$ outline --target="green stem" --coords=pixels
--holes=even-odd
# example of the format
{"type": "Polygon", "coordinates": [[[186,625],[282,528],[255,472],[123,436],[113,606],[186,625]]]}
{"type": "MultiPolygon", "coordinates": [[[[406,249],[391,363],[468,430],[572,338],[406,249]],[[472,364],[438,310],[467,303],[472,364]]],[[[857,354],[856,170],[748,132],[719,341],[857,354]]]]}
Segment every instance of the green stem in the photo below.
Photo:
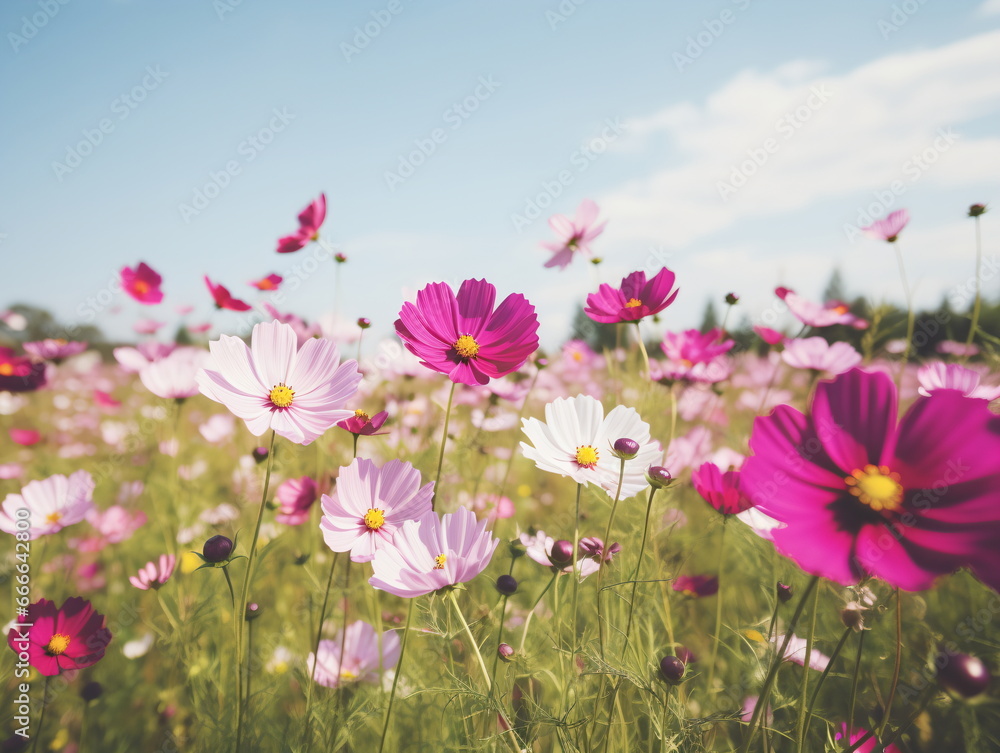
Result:
{"type": "MultiPolygon", "coordinates": [[[[602,589],[603,578],[606,567],[609,564],[605,558],[605,553],[610,546],[610,538],[622,487],[625,467],[625,458],[621,458],[619,478],[615,496],[605,533],[603,544],[604,550],[601,554],[602,559],[597,577],[597,610],[601,659],[605,659],[605,634],[604,627],[602,589]]],[[[602,674],[602,689],[604,682],[604,678],[602,674]]]]}
{"type": "Polygon", "coordinates": [[[649,522],[653,502],[657,489],[652,487],[648,494],[648,500],[642,538],[635,573],[632,580],[632,591],[629,604],[628,616],[625,634],[625,643],[624,650],[628,649],[634,613],[634,606],[642,563],[644,553],[648,536],[649,522]]]}
{"type": "Polygon", "coordinates": [[[306,751],[311,750],[312,743],[311,730],[311,712],[315,681],[315,672],[319,662],[319,646],[322,635],[323,622],[329,601],[330,593],[339,554],[335,553],[332,562],[321,608],[313,653],[314,659],[313,667],[310,672],[309,683],[307,687],[305,730],[306,751]]]}
{"type": "Polygon", "coordinates": [[[797,753],[803,753],[806,728],[806,715],[807,711],[806,702],[808,691],[808,683],[816,622],[818,610],[819,590],[815,589],[813,596],[813,601],[811,615],[810,627],[807,638],[806,649],[803,664],[803,674],[801,686],[796,734],[797,744],[797,753]]]}
{"type": "Polygon", "coordinates": [[[414,601],[411,597],[409,604],[401,643],[399,659],[397,663],[392,685],[380,742],[378,752],[383,753],[384,747],[391,718],[394,703],[396,695],[398,682],[402,671],[411,625],[414,601]]]}
{"type": "Polygon", "coordinates": [[[823,671],[812,694],[806,714],[804,730],[804,736],[808,736],[809,729],[813,715],[814,708],[818,698],[820,691],[832,668],[836,659],[839,655],[852,631],[852,628],[846,628],[836,646],[830,657],[826,667],[823,671]]]}
{"type": "Polygon", "coordinates": [[[345,580],[343,593],[344,597],[344,607],[343,624],[341,636],[341,643],[338,661],[338,680],[337,684],[338,688],[338,713],[343,711],[343,703],[345,694],[342,685],[341,680],[346,643],[346,633],[348,625],[350,597],[350,588],[351,558],[348,556],[345,572],[345,580]]]}
{"type": "Polygon", "coordinates": [[[878,737],[881,739],[890,716],[895,695],[897,689],[901,666],[902,644],[902,630],[901,599],[899,587],[895,588],[896,604],[896,649],[894,669],[892,680],[883,715],[878,730],[878,737]]]}
{"type": "Polygon", "coordinates": [[[37,726],[32,745],[32,753],[37,750],[43,730],[43,726],[48,703],[48,690],[50,677],[46,676],[44,680],[41,709],[37,726]]]}
{"type": "Polygon", "coordinates": [[[719,568],[715,632],[712,651],[709,668],[708,686],[708,692],[711,693],[714,686],[714,680],[720,640],[722,620],[723,599],[722,576],[725,547],[726,518],[723,519],[722,533],[720,537],[719,554],[719,568]]]}
{"type": "Polygon", "coordinates": [[[897,390],[899,389],[907,363],[910,357],[911,353],[915,321],[915,313],[912,300],[912,296],[905,270],[903,258],[898,241],[893,243],[897,258],[901,282],[902,284],[907,305],[907,328],[906,343],[897,380],[897,390]]]}
{"type": "MultiPolygon", "coordinates": [[[[580,582],[579,572],[577,567],[579,559],[579,531],[580,505],[583,485],[578,483],[575,503],[574,532],[572,567],[572,577],[573,587],[571,612],[572,620],[570,624],[571,667],[574,677],[576,672],[575,667],[577,649],[578,621],[578,598],[580,582]]],[[[567,679],[566,690],[567,697],[570,684],[567,679]]]]}
{"type": "Polygon", "coordinates": [[[982,252],[981,241],[980,217],[976,215],[975,220],[976,248],[976,292],[973,311],[969,333],[967,337],[966,346],[972,345],[977,328],[980,315],[981,307],[982,252]]]}
{"type": "Polygon", "coordinates": [[[438,460],[435,482],[432,499],[432,510],[435,509],[436,500],[438,495],[444,455],[448,437],[448,429],[452,405],[457,383],[452,382],[449,394],[445,415],[444,425],[438,460]]]}
{"type": "Polygon", "coordinates": [[[650,365],[648,353],[643,340],[639,321],[636,321],[636,333],[639,349],[641,354],[644,367],[644,375],[648,378],[650,374],[650,365]]]}
{"type": "Polygon", "coordinates": [[[860,668],[866,631],[862,630],[859,636],[859,640],[858,644],[849,701],[848,734],[848,740],[853,736],[854,726],[855,707],[860,676],[860,668]]]}
{"type": "Polygon", "coordinates": [[[545,594],[551,588],[560,572],[558,568],[553,568],[553,575],[539,595],[529,611],[524,624],[522,635],[519,647],[519,653],[522,653],[524,650],[526,639],[533,615],[535,610],[541,601],[545,594]]]}

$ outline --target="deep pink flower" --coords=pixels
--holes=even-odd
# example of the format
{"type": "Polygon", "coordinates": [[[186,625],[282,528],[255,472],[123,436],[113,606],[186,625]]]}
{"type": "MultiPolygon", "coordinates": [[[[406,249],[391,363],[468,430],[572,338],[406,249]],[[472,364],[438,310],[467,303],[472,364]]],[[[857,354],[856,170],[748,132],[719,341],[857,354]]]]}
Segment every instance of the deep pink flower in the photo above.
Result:
{"type": "Polygon", "coordinates": [[[95,483],[91,475],[85,470],[79,470],[67,477],[58,473],[43,480],[32,481],[23,487],[20,494],[9,494],[4,501],[0,513],[0,530],[12,534],[22,531],[27,533],[30,541],[40,536],[55,533],[68,526],[82,521],[93,507],[93,494],[95,483]],[[29,510],[27,517],[23,518],[17,512],[22,508],[29,510]],[[28,524],[27,530],[17,524],[24,519],[28,524]]]}
{"type": "Polygon", "coordinates": [[[21,429],[13,428],[9,430],[9,435],[14,442],[22,446],[32,446],[40,442],[42,438],[41,433],[33,429],[21,429]]]}
{"type": "MultiPolygon", "coordinates": [[[[848,728],[846,724],[842,724],[839,732],[835,734],[835,739],[839,741],[844,741],[840,744],[848,748],[870,733],[868,730],[864,729],[855,728],[849,740],[847,739],[848,728]]],[[[857,753],[871,753],[878,748],[878,738],[873,734],[866,742],[856,749],[857,753]]],[[[899,747],[894,744],[890,744],[884,748],[884,753],[902,753],[899,747]]]]}
{"type": "Polygon", "coordinates": [[[486,528],[487,521],[478,521],[474,513],[466,508],[460,506],[456,511],[439,517],[433,510],[428,511],[418,520],[407,520],[393,537],[392,545],[376,549],[372,564],[374,574],[368,581],[373,587],[403,598],[410,598],[431,593],[446,587],[470,581],[486,569],[499,542],[486,528]]]}
{"type": "Polygon", "coordinates": [[[338,422],[351,416],[352,412],[341,407],[354,394],[362,377],[353,359],[341,364],[338,348],[330,340],[310,339],[296,351],[296,335],[291,326],[277,322],[255,324],[249,349],[240,338],[225,335],[209,344],[215,370],[204,369],[196,375],[200,390],[209,398],[223,404],[236,416],[243,419],[252,434],[260,436],[270,429],[296,443],[309,444],[338,422]]]}
{"type": "Polygon", "coordinates": [[[152,589],[157,590],[169,580],[175,570],[176,558],[174,554],[162,554],[156,562],[149,562],[139,570],[137,576],[129,576],[129,583],[140,590],[147,590],[152,589]]]}
{"type": "Polygon", "coordinates": [[[117,400],[110,394],[101,390],[94,389],[92,394],[95,404],[104,410],[111,411],[115,410],[121,406],[121,402],[117,400]]]}
{"type": "Polygon", "coordinates": [[[17,392],[28,392],[36,390],[46,384],[46,364],[21,356],[17,356],[12,349],[0,346],[0,391],[17,392]]]}
{"type": "Polygon", "coordinates": [[[671,304],[679,291],[674,286],[675,274],[666,268],[662,268],[654,277],[647,281],[645,272],[641,270],[633,272],[622,279],[620,288],[614,288],[606,284],[600,285],[598,292],[588,295],[585,312],[592,320],[603,323],[614,323],[638,321],[645,317],[657,314],[671,304]]]}
{"type": "Polygon", "coordinates": [[[160,303],[163,298],[163,293],[160,288],[162,277],[144,262],[140,262],[135,269],[124,267],[121,271],[121,282],[123,290],[131,297],[142,304],[151,305],[160,303]]]}
{"type": "Polygon", "coordinates": [[[112,634],[105,626],[105,617],[94,610],[90,602],[80,597],[73,597],[66,600],[61,608],[57,609],[52,601],[42,599],[29,605],[27,617],[20,618],[20,623],[29,623],[31,627],[21,629],[15,624],[8,634],[8,644],[15,653],[28,652],[29,663],[44,676],[54,676],[68,670],[77,670],[93,665],[103,657],[107,646],[112,638],[112,634]]]}
{"type": "Polygon", "coordinates": [[[499,378],[520,368],[538,346],[538,320],[533,306],[521,294],[511,294],[494,310],[496,288],[484,280],[471,279],[463,282],[456,297],[448,283],[431,283],[418,292],[416,303],[405,303],[395,323],[395,329],[409,351],[421,359],[422,365],[446,375],[454,382],[468,385],[487,384],[491,378],[499,378]]]}
{"type": "Polygon", "coordinates": [[[782,361],[795,368],[824,371],[834,375],[845,372],[861,363],[862,355],[849,344],[841,341],[830,344],[821,336],[807,338],[786,340],[784,349],[781,354],[782,361]]]}
{"type": "Polygon", "coordinates": [[[590,557],[599,563],[602,561],[609,562],[613,560],[614,556],[621,552],[622,548],[618,542],[614,542],[605,550],[605,546],[602,539],[595,537],[582,537],[579,542],[579,550],[580,556],[585,556],[590,557]]]}
{"type": "Polygon", "coordinates": [[[590,256],[591,252],[589,244],[603,232],[606,222],[595,224],[600,210],[596,203],[589,199],[585,199],[579,204],[573,221],[561,214],[553,215],[549,220],[550,227],[561,239],[557,242],[542,242],[543,247],[555,253],[544,266],[548,268],[554,267],[565,268],[572,260],[575,251],[590,256]]]}
{"type": "Polygon", "coordinates": [[[388,416],[387,411],[383,411],[371,416],[361,409],[357,409],[351,417],[337,423],[337,426],[355,435],[362,436],[370,436],[388,433],[378,431],[385,422],[388,416]]]}
{"type": "Polygon", "coordinates": [[[249,284],[259,290],[266,291],[273,291],[278,289],[283,280],[283,278],[279,275],[273,273],[265,277],[250,282],[249,284]]]}
{"type": "Polygon", "coordinates": [[[886,241],[891,243],[896,241],[899,234],[905,227],[909,221],[910,217],[909,211],[905,209],[901,209],[891,213],[884,218],[877,220],[867,227],[861,228],[861,232],[867,236],[874,239],[886,241]]]}
{"type": "Polygon", "coordinates": [[[69,341],[58,338],[54,339],[50,338],[41,341],[27,342],[23,344],[24,351],[28,354],[40,359],[58,362],[65,359],[78,354],[86,350],[88,343],[80,341],[69,341]]]}
{"type": "Polygon", "coordinates": [[[690,597],[706,597],[711,596],[717,593],[719,589],[719,581],[717,576],[701,575],[696,575],[692,576],[679,576],[673,581],[672,586],[673,590],[684,594],[690,597]]]}
{"type": "Polygon", "coordinates": [[[806,300],[790,289],[783,287],[775,288],[775,294],[784,301],[792,314],[804,324],[817,328],[843,324],[858,329],[864,329],[868,327],[868,322],[852,314],[848,305],[840,301],[831,300],[822,305],[806,300]]]}
{"type": "Polygon", "coordinates": [[[317,482],[307,475],[299,478],[285,480],[277,489],[275,497],[279,505],[276,521],[288,525],[300,525],[308,520],[310,508],[315,502],[318,496],[317,482]]]}
{"type": "Polygon", "coordinates": [[[703,334],[698,329],[690,329],[683,332],[666,332],[660,348],[670,361],[688,366],[703,363],[708,363],[717,357],[726,353],[734,347],[735,343],[732,339],[725,339],[725,332],[717,327],[703,334]]]}
{"type": "Polygon", "coordinates": [[[190,325],[186,327],[187,331],[192,334],[201,334],[209,331],[212,326],[210,322],[206,322],[198,325],[190,325]]]}
{"type": "Polygon", "coordinates": [[[736,470],[722,471],[715,463],[707,462],[692,472],[692,483],[697,492],[715,509],[725,515],[737,514],[751,507],[752,503],[742,492],[740,486],[740,472],[736,470]]]}
{"type": "Polygon", "coordinates": [[[1000,417],[990,413],[987,402],[947,389],[918,399],[897,422],[897,391],[885,373],[868,373],[855,369],[817,387],[808,416],[784,404],[770,415],[756,419],[749,445],[755,454],[747,460],[740,479],[744,490],[762,512],[787,525],[772,532],[776,547],[806,571],[848,585],[869,573],[908,591],[929,588],[937,577],[969,565],[991,588],[1000,589],[1000,507],[995,503],[1000,490],[1000,417]]]}
{"type": "Polygon", "coordinates": [[[366,459],[357,458],[349,466],[340,468],[335,496],[322,496],[323,517],[320,526],[328,547],[335,552],[350,551],[352,562],[369,562],[379,549],[393,545],[393,537],[406,521],[419,519],[432,508],[433,482],[421,486],[421,474],[409,463],[395,458],[381,467],[366,459]]]}
{"type": "Polygon", "coordinates": [[[956,364],[946,364],[942,362],[934,362],[920,367],[917,373],[917,378],[920,385],[918,389],[919,394],[928,396],[936,390],[948,389],[957,390],[967,397],[980,398],[990,401],[1000,398],[1000,386],[980,385],[981,375],[975,371],[956,364]]]}
{"type": "Polygon", "coordinates": [[[759,335],[763,341],[769,345],[776,345],[781,343],[786,339],[783,333],[773,329],[762,326],[754,326],[753,331],[759,335]]]}
{"type": "Polygon", "coordinates": [[[288,253],[298,251],[312,241],[318,240],[320,228],[325,220],[327,210],[325,192],[311,203],[298,215],[299,228],[296,232],[278,239],[277,253],[288,253]]]}
{"type": "Polygon", "coordinates": [[[213,283],[208,276],[204,276],[204,280],[213,298],[217,308],[235,311],[247,311],[251,309],[251,306],[245,302],[232,296],[226,287],[220,284],[213,283]]]}

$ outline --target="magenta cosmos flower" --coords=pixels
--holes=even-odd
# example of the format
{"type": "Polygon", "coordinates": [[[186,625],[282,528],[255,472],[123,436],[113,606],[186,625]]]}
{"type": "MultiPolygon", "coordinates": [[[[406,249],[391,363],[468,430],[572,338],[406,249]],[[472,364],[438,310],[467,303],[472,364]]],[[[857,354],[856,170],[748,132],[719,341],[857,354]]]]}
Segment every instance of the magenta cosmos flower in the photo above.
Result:
{"type": "Polygon", "coordinates": [[[42,439],[41,433],[33,429],[25,429],[11,428],[9,431],[9,436],[15,443],[25,447],[32,446],[39,443],[42,439]]]}
{"type": "Polygon", "coordinates": [[[298,215],[299,228],[296,232],[278,239],[277,253],[288,253],[298,251],[312,241],[318,240],[320,228],[325,220],[327,210],[325,192],[311,203],[298,215]]]}
{"type": "Polygon", "coordinates": [[[176,555],[168,554],[162,554],[156,562],[149,562],[139,570],[137,576],[129,576],[129,583],[140,590],[158,589],[163,585],[168,582],[174,571],[176,563],[176,555]]]}
{"type": "Polygon", "coordinates": [[[142,304],[151,305],[160,303],[163,298],[163,293],[160,288],[162,281],[162,277],[144,262],[140,262],[135,269],[123,267],[121,271],[121,281],[122,289],[132,298],[142,304]]]}
{"type": "Polygon", "coordinates": [[[833,375],[843,373],[860,364],[862,357],[850,344],[838,341],[830,344],[821,336],[807,338],[786,340],[784,349],[781,354],[782,361],[795,368],[827,372],[833,375]]]}
{"type": "Polygon", "coordinates": [[[848,305],[840,301],[832,300],[821,305],[803,298],[790,289],[783,287],[775,288],[775,294],[784,301],[792,314],[804,324],[818,328],[842,324],[858,329],[864,329],[868,327],[868,322],[852,314],[848,305]]]}
{"type": "Polygon", "coordinates": [[[862,233],[871,238],[892,243],[896,241],[900,232],[904,229],[910,219],[909,211],[905,209],[901,209],[891,213],[884,218],[877,220],[870,225],[861,229],[862,233]]]}
{"type": "Polygon", "coordinates": [[[591,251],[589,244],[603,232],[606,222],[595,224],[600,210],[594,201],[586,199],[580,203],[573,220],[561,214],[553,215],[549,220],[550,227],[561,239],[556,242],[543,242],[542,246],[555,254],[543,265],[548,268],[554,267],[565,268],[572,260],[575,251],[590,257],[591,251]]]}
{"type": "Polygon", "coordinates": [[[470,385],[487,384],[491,378],[499,378],[520,368],[538,346],[537,330],[539,325],[534,307],[520,294],[509,294],[494,311],[496,288],[484,280],[471,279],[463,282],[456,297],[448,283],[431,283],[417,293],[416,303],[405,303],[395,323],[395,329],[409,351],[421,359],[421,364],[435,371],[446,374],[453,382],[470,385]]]}
{"type": "Polygon", "coordinates": [[[265,277],[249,282],[250,285],[262,291],[273,291],[278,289],[283,280],[283,278],[279,275],[273,273],[265,277]]]}
{"type": "Polygon", "coordinates": [[[370,562],[377,550],[392,545],[394,535],[406,521],[419,519],[431,508],[434,484],[421,485],[421,474],[410,464],[395,458],[380,468],[370,460],[359,458],[339,471],[336,494],[332,497],[324,495],[321,500],[324,513],[320,526],[328,547],[335,552],[350,551],[352,562],[370,562]]]}
{"type": "Polygon", "coordinates": [[[219,341],[210,342],[213,369],[204,369],[198,373],[197,380],[202,393],[225,406],[237,417],[243,419],[252,434],[259,437],[269,429],[297,444],[309,444],[338,422],[353,414],[341,406],[354,395],[362,377],[353,359],[341,364],[337,346],[326,339],[310,339],[296,351],[296,334],[291,326],[277,322],[255,324],[249,349],[238,337],[222,335],[219,341]]]}
{"type": "Polygon", "coordinates": [[[43,599],[29,605],[27,616],[20,619],[31,627],[19,628],[17,622],[8,634],[8,644],[17,654],[28,653],[28,662],[44,676],[54,676],[68,670],[77,670],[93,665],[103,657],[107,646],[112,638],[112,634],[105,626],[105,617],[94,610],[90,602],[80,597],[73,597],[66,600],[61,608],[57,609],[52,601],[43,599]]]}
{"type": "Polygon", "coordinates": [[[235,311],[247,311],[251,309],[251,306],[245,302],[232,296],[230,292],[223,285],[213,283],[208,276],[204,276],[204,280],[212,296],[217,309],[223,309],[235,311]]]}
{"type": "Polygon", "coordinates": [[[52,534],[83,520],[94,507],[93,494],[95,483],[90,473],[85,470],[78,470],[68,477],[57,473],[43,480],[32,481],[23,487],[20,494],[9,494],[4,501],[0,513],[0,530],[12,534],[24,532],[31,541],[43,535],[52,534]],[[28,514],[20,512],[23,508],[28,514]]]}
{"type": "Polygon", "coordinates": [[[318,493],[317,482],[308,476],[287,480],[278,487],[275,497],[279,505],[276,521],[288,525],[300,525],[308,520],[310,509],[317,499],[318,493]]]}
{"type": "Polygon", "coordinates": [[[673,590],[693,598],[708,597],[718,593],[719,587],[719,581],[717,576],[703,575],[693,575],[691,576],[678,576],[671,585],[673,590]]]}
{"type": "Polygon", "coordinates": [[[929,588],[937,577],[968,565],[990,586],[1000,590],[1000,509],[995,502],[1000,491],[1000,416],[992,415],[985,400],[964,397],[958,391],[946,390],[918,399],[897,423],[897,390],[886,373],[871,374],[855,369],[817,387],[808,416],[784,404],[770,415],[756,419],[749,445],[755,454],[747,460],[740,477],[745,492],[762,512],[786,525],[771,532],[777,548],[806,571],[849,586],[869,573],[908,591],[929,588]]]}
{"type": "Polygon", "coordinates": [[[679,291],[674,286],[675,274],[666,268],[662,268],[654,277],[647,281],[645,272],[641,270],[632,273],[622,279],[620,288],[614,288],[606,284],[600,285],[598,292],[588,295],[585,312],[592,320],[603,323],[636,322],[645,317],[657,314],[671,304],[679,291]]]}
{"type": "Polygon", "coordinates": [[[16,355],[12,349],[0,346],[0,391],[5,391],[17,393],[35,391],[46,384],[46,365],[41,362],[35,362],[28,358],[16,355]]]}
{"type": "Polygon", "coordinates": [[[384,424],[387,419],[388,415],[387,411],[382,411],[371,416],[363,410],[357,409],[351,417],[342,421],[338,422],[337,426],[357,436],[370,436],[388,433],[378,431],[384,424]]]}
{"type": "Polygon", "coordinates": [[[313,652],[308,655],[307,664],[317,683],[325,687],[335,687],[354,682],[381,684],[379,672],[393,669],[398,662],[401,650],[401,640],[398,631],[384,632],[381,640],[382,654],[380,662],[378,633],[372,625],[363,621],[357,621],[347,626],[343,632],[338,631],[336,640],[321,640],[318,647],[318,662],[313,652]]]}
{"type": "Polygon", "coordinates": [[[752,506],[751,501],[743,494],[740,484],[740,471],[732,470],[724,472],[714,463],[706,462],[692,472],[691,481],[698,494],[715,509],[724,515],[733,515],[743,512],[752,506]]]}
{"type": "Polygon", "coordinates": [[[69,341],[60,338],[50,339],[24,343],[23,347],[26,353],[40,359],[58,362],[84,351],[89,343],[81,341],[69,341]]]}
{"type": "Polygon", "coordinates": [[[660,348],[670,361],[688,366],[710,362],[717,357],[726,353],[734,347],[735,343],[732,339],[725,339],[725,332],[717,327],[703,334],[698,329],[690,329],[683,332],[666,332],[660,348]]]}
{"type": "Polygon", "coordinates": [[[372,564],[374,574],[368,581],[374,587],[404,598],[420,596],[473,579],[487,567],[499,542],[486,528],[486,521],[477,521],[476,515],[465,507],[459,507],[455,513],[446,514],[439,518],[435,511],[428,511],[418,520],[407,520],[393,537],[392,546],[377,548],[372,564]]]}

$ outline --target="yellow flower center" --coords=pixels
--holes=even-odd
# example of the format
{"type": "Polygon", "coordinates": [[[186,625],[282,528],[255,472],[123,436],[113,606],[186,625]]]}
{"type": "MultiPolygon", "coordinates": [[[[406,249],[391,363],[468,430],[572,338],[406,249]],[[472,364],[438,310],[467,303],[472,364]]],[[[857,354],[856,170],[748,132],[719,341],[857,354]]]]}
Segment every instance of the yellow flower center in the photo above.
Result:
{"type": "Polygon", "coordinates": [[[56,633],[51,638],[45,649],[50,656],[57,656],[62,654],[66,651],[70,644],[71,640],[70,636],[64,634],[56,633]]]}
{"type": "Polygon", "coordinates": [[[68,344],[67,340],[63,338],[57,338],[53,340],[53,343],[60,346],[64,346],[68,344]]]}
{"type": "Polygon", "coordinates": [[[366,422],[370,422],[370,416],[364,411],[358,408],[355,412],[355,417],[361,419],[366,422]]]}
{"type": "Polygon", "coordinates": [[[363,520],[366,527],[372,531],[378,531],[385,523],[385,518],[384,511],[380,509],[370,508],[364,516],[363,520]]]}
{"type": "Polygon", "coordinates": [[[134,288],[137,293],[142,294],[149,292],[150,287],[148,283],[144,281],[140,280],[134,283],[134,288]]]}
{"type": "Polygon", "coordinates": [[[628,302],[624,303],[626,308],[634,308],[638,307],[642,305],[642,303],[639,299],[631,298],[628,302]]]}
{"type": "Polygon", "coordinates": [[[461,358],[475,358],[479,351],[479,345],[473,337],[469,335],[463,335],[458,338],[453,347],[461,358]]]}
{"type": "Polygon", "coordinates": [[[435,564],[434,567],[435,570],[442,570],[444,569],[447,558],[445,554],[438,554],[434,559],[435,564]]]}
{"type": "Polygon", "coordinates": [[[269,399],[274,406],[280,408],[286,408],[292,405],[295,392],[283,383],[280,383],[272,388],[269,394],[269,399]]]}
{"type": "Polygon", "coordinates": [[[13,374],[13,365],[9,363],[0,363],[0,375],[9,376],[13,374]]]}
{"type": "Polygon", "coordinates": [[[45,519],[47,523],[55,524],[59,522],[63,516],[61,512],[55,511],[47,515],[45,519]]]}
{"type": "Polygon", "coordinates": [[[845,304],[841,304],[831,309],[835,314],[843,315],[849,311],[849,307],[845,304]]]}
{"type": "Polygon", "coordinates": [[[340,672],[340,679],[344,681],[352,681],[357,679],[358,675],[350,670],[342,669],[340,672]]]}
{"type": "Polygon", "coordinates": [[[852,474],[844,479],[850,493],[877,512],[898,510],[901,505],[904,493],[899,474],[891,471],[887,466],[875,466],[868,463],[863,470],[855,469],[852,474]]]}
{"type": "Polygon", "coordinates": [[[592,468],[596,466],[598,462],[599,456],[598,450],[594,446],[585,445],[577,448],[575,458],[579,466],[583,468],[592,468]]]}

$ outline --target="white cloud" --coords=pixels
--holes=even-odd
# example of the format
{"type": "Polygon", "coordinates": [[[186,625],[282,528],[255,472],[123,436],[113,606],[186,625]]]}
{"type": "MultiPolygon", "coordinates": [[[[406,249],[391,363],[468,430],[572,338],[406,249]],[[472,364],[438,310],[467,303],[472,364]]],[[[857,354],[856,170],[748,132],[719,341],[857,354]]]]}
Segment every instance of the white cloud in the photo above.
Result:
{"type": "Polygon", "coordinates": [[[982,16],[987,16],[1000,15],[1000,0],[985,0],[979,7],[977,10],[977,15],[982,16]]]}

